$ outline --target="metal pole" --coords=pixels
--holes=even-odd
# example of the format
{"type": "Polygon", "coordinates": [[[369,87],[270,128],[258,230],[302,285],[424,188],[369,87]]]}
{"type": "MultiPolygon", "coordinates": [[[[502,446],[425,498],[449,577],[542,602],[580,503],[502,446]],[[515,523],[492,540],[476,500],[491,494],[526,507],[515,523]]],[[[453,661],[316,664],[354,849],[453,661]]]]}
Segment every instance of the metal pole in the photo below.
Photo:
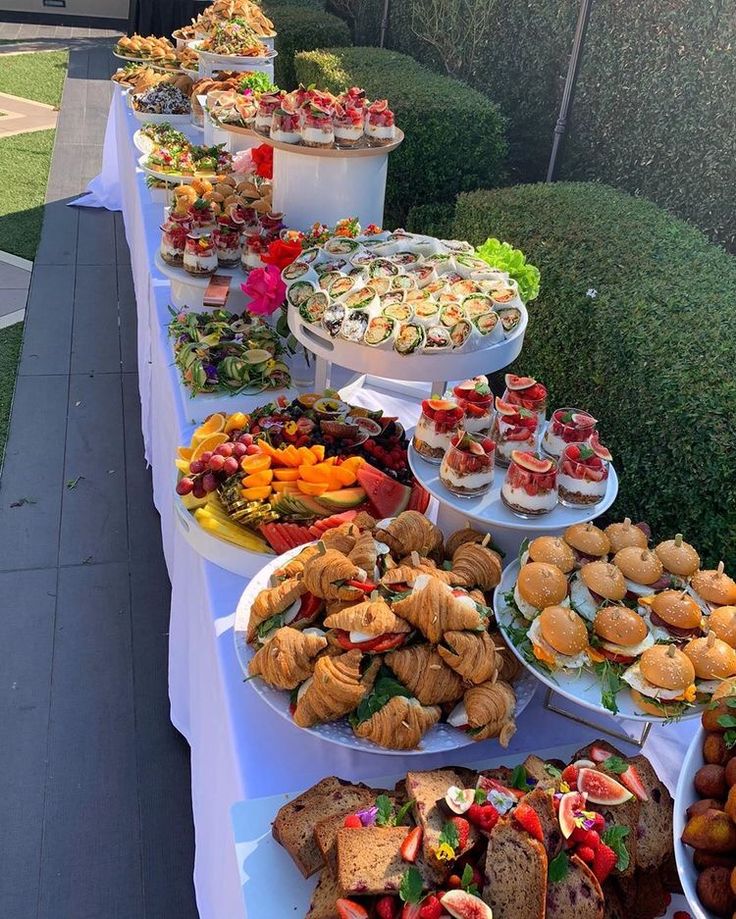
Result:
{"type": "Polygon", "coordinates": [[[389,14],[390,0],[384,0],[382,20],[380,26],[380,36],[379,47],[384,49],[386,34],[389,22],[389,14]]]}
{"type": "Polygon", "coordinates": [[[578,15],[572,49],[565,82],[558,118],[554,129],[553,142],[546,178],[548,183],[553,181],[557,157],[566,131],[568,117],[572,102],[590,14],[592,0],[582,0],[578,15]]]}

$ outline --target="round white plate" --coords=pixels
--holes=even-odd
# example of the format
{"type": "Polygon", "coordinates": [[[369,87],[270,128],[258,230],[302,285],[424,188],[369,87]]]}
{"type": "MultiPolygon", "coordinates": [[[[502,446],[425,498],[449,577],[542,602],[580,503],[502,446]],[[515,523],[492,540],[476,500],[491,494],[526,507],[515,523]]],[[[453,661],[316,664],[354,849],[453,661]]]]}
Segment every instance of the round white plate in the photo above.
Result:
{"type": "MultiPolygon", "coordinates": [[[[470,745],[475,743],[468,734],[445,723],[435,725],[424,736],[417,750],[393,750],[381,747],[356,736],[346,718],[337,721],[321,724],[305,730],[323,740],[364,752],[392,755],[418,755],[446,751],[470,745]]],[[[255,653],[247,641],[247,628],[252,602],[262,589],[269,586],[273,572],[305,547],[301,546],[280,556],[265,566],[250,582],[241,596],[235,615],[234,637],[236,653],[244,674],[248,677],[248,663],[255,653]]],[[[249,679],[249,684],[260,697],[278,714],[293,724],[290,708],[290,693],[273,688],[259,678],[249,679]]],[[[532,699],[536,686],[535,681],[523,670],[513,687],[517,698],[516,715],[517,720],[532,699]]]]}
{"type": "Polygon", "coordinates": [[[597,517],[610,507],[615,500],[618,492],[618,479],[615,469],[611,466],[604,499],[596,505],[579,508],[569,508],[559,503],[550,513],[530,518],[521,518],[508,509],[501,499],[501,489],[507,469],[496,465],[492,487],[482,496],[466,498],[455,495],[446,489],[439,478],[440,465],[428,462],[410,445],[408,451],[409,465],[416,478],[428,492],[442,504],[447,505],[486,527],[495,526],[503,529],[560,532],[575,523],[587,522],[597,517]]]}
{"type": "Polygon", "coordinates": [[[189,184],[198,178],[207,179],[212,179],[216,173],[198,173],[194,175],[186,175],[160,172],[146,165],[147,154],[143,154],[138,161],[139,168],[145,173],[161,180],[171,183],[180,183],[189,184]]]}
{"type": "Polygon", "coordinates": [[[702,907],[696,891],[698,872],[693,863],[693,849],[683,844],[681,838],[687,821],[686,814],[687,808],[701,798],[694,789],[693,780],[696,772],[705,764],[702,753],[702,748],[705,732],[701,725],[692,740],[683,761],[674,798],[674,810],[673,831],[675,859],[680,880],[694,919],[718,919],[715,915],[702,907]]]}
{"type": "Polygon", "coordinates": [[[145,123],[162,124],[167,123],[174,126],[191,124],[191,112],[183,114],[172,114],[146,113],[138,110],[131,104],[131,108],[136,119],[141,123],[145,123]]]}
{"type": "Polygon", "coordinates": [[[149,58],[142,58],[123,55],[113,51],[113,56],[118,59],[128,62],[134,63],[147,66],[154,70],[175,74],[181,69],[174,65],[172,66],[166,66],[155,62],[149,58]]]}
{"type": "Polygon", "coordinates": [[[213,65],[217,65],[224,69],[229,64],[236,64],[240,66],[244,64],[252,64],[254,67],[272,62],[279,53],[272,49],[265,57],[255,57],[240,55],[231,55],[219,54],[207,51],[201,49],[202,39],[189,43],[189,47],[195,50],[200,55],[202,59],[213,65]]]}
{"type": "MultiPolygon", "coordinates": [[[[665,723],[668,719],[647,714],[643,712],[634,705],[628,687],[622,688],[617,697],[618,714],[614,714],[601,704],[601,687],[597,675],[591,671],[573,672],[555,671],[554,674],[549,674],[528,662],[513,642],[509,633],[509,626],[514,625],[514,614],[503,597],[507,593],[513,591],[520,566],[518,560],[505,567],[500,584],[495,589],[493,606],[497,622],[512,651],[520,662],[543,684],[559,695],[583,707],[607,716],[622,719],[659,724],[665,723]]],[[[704,706],[700,705],[692,708],[679,720],[687,720],[699,717],[704,706]]]]}

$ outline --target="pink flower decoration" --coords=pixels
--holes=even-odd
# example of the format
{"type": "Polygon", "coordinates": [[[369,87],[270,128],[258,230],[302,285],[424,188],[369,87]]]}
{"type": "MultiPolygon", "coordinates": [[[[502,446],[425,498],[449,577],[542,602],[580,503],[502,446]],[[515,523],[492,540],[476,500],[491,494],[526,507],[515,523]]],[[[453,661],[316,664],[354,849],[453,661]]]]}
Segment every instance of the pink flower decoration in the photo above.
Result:
{"type": "Polygon", "coordinates": [[[250,272],[245,283],[240,284],[242,291],[251,299],[247,306],[248,311],[255,315],[270,316],[283,305],[286,293],[286,286],[282,280],[279,269],[272,265],[266,267],[255,269],[250,272]]]}

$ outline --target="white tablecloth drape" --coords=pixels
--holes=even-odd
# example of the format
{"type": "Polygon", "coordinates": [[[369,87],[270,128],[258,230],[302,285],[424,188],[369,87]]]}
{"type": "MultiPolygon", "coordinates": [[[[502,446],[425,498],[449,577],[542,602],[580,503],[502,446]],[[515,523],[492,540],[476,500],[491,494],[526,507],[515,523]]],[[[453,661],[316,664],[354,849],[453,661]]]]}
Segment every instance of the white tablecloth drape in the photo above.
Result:
{"type": "MultiPolygon", "coordinates": [[[[185,415],[166,334],[168,284],[156,272],[152,259],[158,245],[162,206],[151,202],[142,174],[136,168],[137,154],[131,141],[137,123],[117,92],[112,103],[105,150],[106,174],[119,176],[121,203],[129,246],[137,301],[140,389],[146,457],[153,467],[154,499],[161,518],[164,551],[172,586],[170,634],[169,683],[172,722],[191,744],[192,798],[196,837],[195,880],[198,908],[203,919],[233,919],[244,914],[229,815],[231,806],[242,799],[302,789],[327,774],[365,780],[415,767],[429,768],[445,763],[467,763],[491,757],[497,748],[489,741],[451,753],[419,757],[359,753],[318,740],[275,715],[243,679],[233,648],[233,612],[246,582],[198,557],[178,530],[173,512],[174,454],[176,446],[188,442],[192,427],[185,415]]],[[[545,710],[541,686],[520,722],[510,749],[519,753],[591,740],[597,732],[545,710]]],[[[653,730],[645,750],[673,790],[685,747],[697,727],[693,722],[653,730]]],[[[366,404],[396,412],[409,425],[417,419],[418,405],[364,389],[357,398],[366,404]]]]}

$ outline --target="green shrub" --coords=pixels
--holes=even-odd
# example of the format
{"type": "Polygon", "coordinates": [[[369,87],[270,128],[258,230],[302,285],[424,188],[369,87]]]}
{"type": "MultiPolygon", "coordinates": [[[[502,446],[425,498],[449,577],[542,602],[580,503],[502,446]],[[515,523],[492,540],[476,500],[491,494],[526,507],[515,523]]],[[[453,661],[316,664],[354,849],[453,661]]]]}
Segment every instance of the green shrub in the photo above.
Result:
{"type": "Polygon", "coordinates": [[[385,50],[359,47],[343,48],[299,54],[296,58],[297,77],[301,82],[338,92],[354,84],[363,87],[372,98],[387,98],[406,137],[402,145],[389,157],[389,176],[386,199],[387,209],[403,220],[410,206],[423,202],[452,200],[459,191],[497,184],[501,176],[506,148],[501,117],[496,106],[481,94],[460,82],[431,72],[407,56],[385,50]]]}
{"type": "Polygon", "coordinates": [[[295,88],[298,82],[295,70],[294,56],[299,52],[349,44],[351,40],[348,27],[344,21],[318,7],[310,8],[305,5],[276,5],[271,12],[277,34],[275,45],[278,55],[275,60],[275,81],[279,87],[289,90],[295,88]]]}
{"type": "Polygon", "coordinates": [[[621,481],[620,495],[612,513],[649,521],[656,537],[667,538],[680,531],[699,548],[711,567],[723,557],[733,574],[736,567],[736,471],[734,431],[736,408],[736,260],[706,240],[700,232],[647,201],[592,183],[560,183],[552,185],[528,185],[459,196],[453,234],[479,245],[491,233],[521,248],[542,273],[541,295],[530,306],[531,317],[521,357],[513,365],[514,372],[535,375],[549,386],[553,405],[577,405],[589,409],[600,421],[603,442],[610,446],[621,481]]]}
{"type": "Polygon", "coordinates": [[[378,45],[380,37],[380,25],[383,13],[384,0],[327,0],[326,6],[328,10],[346,21],[350,27],[354,43],[364,45],[378,45]]]}
{"type": "Polygon", "coordinates": [[[406,221],[406,229],[410,232],[425,234],[441,238],[451,238],[454,231],[455,207],[451,204],[427,204],[414,207],[409,211],[406,221]]]}

